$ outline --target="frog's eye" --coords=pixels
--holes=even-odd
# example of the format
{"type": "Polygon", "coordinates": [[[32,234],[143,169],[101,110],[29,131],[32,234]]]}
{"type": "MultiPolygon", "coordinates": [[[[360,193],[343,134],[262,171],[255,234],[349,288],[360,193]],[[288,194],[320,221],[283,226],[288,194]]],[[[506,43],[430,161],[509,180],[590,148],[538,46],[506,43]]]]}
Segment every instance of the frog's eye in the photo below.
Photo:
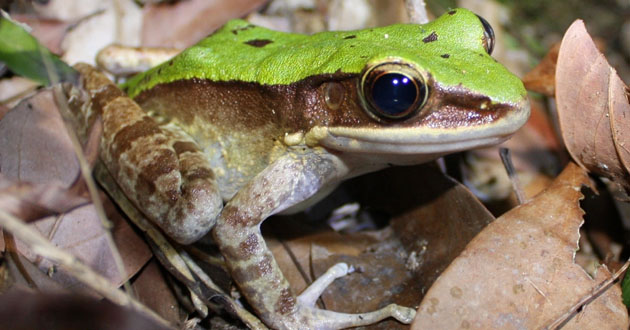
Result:
{"type": "Polygon", "coordinates": [[[428,95],[428,89],[422,75],[413,68],[407,65],[399,63],[382,63],[366,70],[361,79],[361,96],[369,111],[378,117],[393,119],[398,119],[405,118],[417,112],[426,102],[428,95]]]}
{"type": "Polygon", "coordinates": [[[492,54],[492,52],[494,48],[495,40],[495,36],[494,31],[490,24],[482,17],[478,15],[477,16],[481,22],[484,29],[483,45],[488,54],[492,54]]]}

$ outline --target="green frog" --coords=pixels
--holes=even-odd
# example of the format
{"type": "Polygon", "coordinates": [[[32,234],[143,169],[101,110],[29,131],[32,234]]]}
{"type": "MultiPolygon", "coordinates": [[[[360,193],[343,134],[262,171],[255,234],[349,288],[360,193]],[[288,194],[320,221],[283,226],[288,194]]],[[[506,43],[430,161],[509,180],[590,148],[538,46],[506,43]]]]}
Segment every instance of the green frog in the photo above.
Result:
{"type": "Polygon", "coordinates": [[[171,238],[186,245],[210,233],[220,250],[237,286],[261,319],[272,328],[303,329],[340,328],[369,324],[391,316],[410,324],[415,310],[392,304],[378,311],[355,314],[345,314],[316,308],[315,301],[328,284],[352,270],[345,264],[335,265],[300,295],[295,296],[259,232],[261,223],[273,214],[296,212],[313,205],[345,179],[391,166],[423,163],[453,152],[496,144],[505,140],[525,123],[529,115],[529,103],[521,81],[490,56],[495,37],[489,23],[466,9],[455,9],[424,25],[402,24],[356,31],[324,32],[308,36],[274,31],[235,19],[210,36],[170,60],[127,81],[121,88],[141,107],[132,104],[116,86],[91,90],[95,112],[102,116],[103,130],[100,157],[126,196],[171,238]]]}

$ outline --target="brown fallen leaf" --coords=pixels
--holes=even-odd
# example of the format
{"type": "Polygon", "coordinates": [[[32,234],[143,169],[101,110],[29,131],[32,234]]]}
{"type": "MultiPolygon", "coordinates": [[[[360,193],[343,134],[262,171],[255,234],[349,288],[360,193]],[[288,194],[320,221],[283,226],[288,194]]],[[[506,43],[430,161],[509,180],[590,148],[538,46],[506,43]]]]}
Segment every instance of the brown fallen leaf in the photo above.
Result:
{"type": "MultiPolygon", "coordinates": [[[[550,49],[543,59],[539,62],[537,66],[525,75],[522,79],[527,90],[540,93],[549,97],[555,97],[555,79],[560,43],[555,43],[550,49]]],[[[599,39],[594,40],[596,48],[603,52],[606,47],[605,41],[599,39]]]]}
{"type": "Polygon", "coordinates": [[[46,183],[55,182],[67,187],[75,180],[78,174],[78,163],[74,154],[71,142],[67,135],[65,126],[55,104],[51,90],[44,90],[23,101],[3,117],[0,123],[0,168],[3,175],[10,179],[14,179],[36,183],[46,183]]]}
{"type": "MultiPolygon", "coordinates": [[[[593,288],[611,276],[605,267],[599,267],[595,280],[572,260],[576,250],[583,213],[578,202],[582,197],[579,187],[590,182],[584,171],[574,164],[569,164],[551,186],[528,203],[521,205],[499,218],[472,240],[461,255],[444,271],[424,298],[412,327],[414,329],[450,329],[459,328],[482,329],[540,329],[549,325],[568,311],[582,298],[590,295],[593,288]]],[[[627,311],[621,300],[621,292],[618,285],[609,289],[583,308],[579,315],[570,319],[563,329],[627,329],[629,324],[627,311]]]]}
{"type": "Polygon", "coordinates": [[[98,300],[88,296],[63,294],[36,294],[23,290],[15,290],[0,296],[0,329],[38,329],[59,330],[66,329],[143,330],[153,329],[158,330],[171,329],[166,326],[153,321],[133,310],[116,305],[106,300],[98,300]]]}
{"type": "MultiPolygon", "coordinates": [[[[54,215],[33,224],[36,228],[58,246],[66,248],[93,268],[98,270],[113,283],[119,285],[135,274],[150,258],[150,251],[111,202],[106,203],[106,212],[114,224],[113,235],[121,254],[124,258],[126,274],[122,277],[116,270],[105,235],[106,233],[92,205],[85,203],[85,199],[66,187],[78,182],[78,166],[75,153],[50,90],[42,90],[34,96],[23,101],[3,117],[0,123],[0,167],[2,175],[13,182],[18,180],[27,181],[9,187],[6,183],[2,186],[0,181],[0,201],[3,211],[8,211],[28,219],[34,219],[46,215],[54,215]],[[59,212],[71,211],[58,217],[59,212]],[[86,204],[81,207],[72,209],[81,204],[86,204]]],[[[18,251],[26,256],[44,272],[54,271],[53,265],[33,254],[17,241],[18,251]]],[[[75,286],[78,281],[64,272],[54,272],[50,275],[67,288],[75,286]]],[[[97,129],[89,132],[92,141],[98,133],[97,129]]],[[[92,159],[96,153],[92,145],[89,152],[92,159]]]]}
{"type": "MultiPolygon", "coordinates": [[[[469,241],[494,218],[476,198],[462,185],[442,174],[433,163],[419,166],[395,167],[356,178],[345,184],[348,193],[357,199],[374,216],[381,215],[385,218],[391,217],[390,225],[380,230],[346,234],[318,231],[314,234],[297,236],[287,239],[289,234],[296,235],[305,225],[297,219],[272,219],[263,226],[279,228],[273,232],[288,231],[283,233],[288,248],[294,256],[293,261],[277,240],[266,239],[276,259],[296,292],[300,292],[306,287],[306,282],[293,263],[297,259],[309,279],[312,273],[316,278],[337,262],[345,262],[359,270],[336,280],[330,285],[321,297],[326,309],[352,313],[371,311],[392,303],[414,308],[420,303],[422,296],[445,268],[464,248],[469,241]]],[[[408,327],[392,320],[386,320],[367,328],[372,329],[405,329],[408,327]]]]}
{"type": "Polygon", "coordinates": [[[630,192],[630,151],[627,147],[630,143],[630,108],[627,87],[596,47],[586,30],[583,22],[579,20],[573,23],[565,34],[560,48],[556,73],[556,94],[560,127],[567,148],[573,159],[582,166],[592,172],[609,178],[630,192]]]}
{"type": "Polygon", "coordinates": [[[0,209],[10,213],[26,222],[39,219],[46,216],[59,214],[70,210],[80,205],[88,203],[87,199],[55,183],[47,184],[33,184],[24,182],[14,183],[6,179],[0,174],[0,209]]]}
{"type": "MultiPolygon", "coordinates": [[[[120,215],[111,201],[105,199],[104,203],[110,220],[114,224],[113,235],[124,263],[126,275],[122,276],[118,273],[106,239],[104,230],[91,204],[76,209],[60,217],[50,217],[34,223],[35,228],[57,246],[76,256],[98,273],[107,278],[114,284],[118,286],[129,279],[146,264],[151,257],[151,253],[146,244],[130,226],[124,218],[120,215]]],[[[49,261],[40,257],[29,250],[18,239],[17,244],[18,251],[37,264],[40,269],[45,272],[52,271],[49,275],[64,287],[69,288],[76,288],[80,283],[73,275],[61,270],[55,270],[55,265],[49,261]]]]}
{"type": "Polygon", "coordinates": [[[201,0],[193,0],[189,1],[182,1],[175,4],[150,4],[145,6],[142,31],[142,46],[157,47],[168,47],[185,48],[195,43],[225,23],[231,18],[241,17],[246,14],[263,5],[266,1],[256,0],[211,1],[201,0]]]}
{"type": "MultiPolygon", "coordinates": [[[[63,53],[61,47],[61,43],[68,29],[72,27],[73,21],[62,21],[55,19],[47,19],[33,15],[21,14],[17,14],[12,14],[11,17],[17,21],[27,24],[32,29],[31,34],[41,42],[48,49],[52,52],[59,55],[63,53]]],[[[85,13],[86,17],[89,13],[85,13]]]]}
{"type": "Polygon", "coordinates": [[[183,329],[183,321],[182,316],[186,314],[180,309],[182,309],[166,280],[160,268],[159,264],[156,260],[152,260],[139,273],[133,284],[134,291],[137,296],[139,301],[156,312],[160,316],[179,329],[183,329]]]}
{"type": "Polygon", "coordinates": [[[556,43],[551,48],[549,51],[536,67],[526,74],[522,79],[526,89],[532,91],[540,93],[553,98],[555,94],[555,78],[556,64],[558,56],[558,52],[560,48],[560,44],[556,43]]]}

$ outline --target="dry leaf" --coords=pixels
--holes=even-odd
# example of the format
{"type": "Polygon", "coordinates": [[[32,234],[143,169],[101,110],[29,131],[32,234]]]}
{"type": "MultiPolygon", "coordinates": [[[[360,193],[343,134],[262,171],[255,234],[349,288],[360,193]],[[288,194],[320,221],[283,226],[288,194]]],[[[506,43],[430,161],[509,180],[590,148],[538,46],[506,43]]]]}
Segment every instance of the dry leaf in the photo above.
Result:
{"type": "MultiPolygon", "coordinates": [[[[580,187],[589,182],[586,173],[574,164],[570,164],[549,188],[528,203],[516,208],[499,218],[472,240],[461,255],[444,271],[424,298],[412,327],[416,329],[452,329],[459,328],[482,329],[540,329],[552,323],[601,282],[611,276],[604,266],[600,268],[594,280],[572,260],[576,250],[583,213],[578,202],[582,197],[580,187]]],[[[621,293],[618,285],[611,288],[584,307],[580,315],[571,319],[563,329],[628,329],[628,317],[626,309],[621,300],[621,293]]]]}
{"type": "Polygon", "coordinates": [[[0,123],[0,169],[7,178],[37,183],[49,183],[56,182],[68,187],[75,180],[78,174],[78,163],[74,154],[71,142],[66,133],[66,128],[54,102],[52,92],[48,90],[44,90],[23,101],[3,117],[0,123]]]}
{"type": "Polygon", "coordinates": [[[248,0],[216,1],[196,0],[182,1],[172,5],[164,4],[152,5],[146,5],[142,30],[142,46],[186,48],[203,38],[226,22],[231,18],[241,17],[258,7],[262,6],[266,1],[258,0],[254,1],[248,0]]]}
{"type": "Polygon", "coordinates": [[[555,97],[555,78],[556,64],[558,57],[558,52],[560,48],[560,44],[554,44],[549,51],[536,67],[526,74],[522,79],[526,89],[532,91],[540,93],[550,97],[555,97]]]}
{"type": "Polygon", "coordinates": [[[74,192],[62,187],[58,184],[32,184],[24,182],[13,183],[3,177],[0,172],[0,208],[6,212],[10,213],[26,222],[39,219],[46,216],[59,214],[68,211],[77,206],[88,203],[87,199],[74,193],[74,192]]]}
{"type": "Polygon", "coordinates": [[[152,260],[142,270],[134,281],[133,286],[134,291],[138,298],[138,300],[153,310],[159,315],[179,329],[182,329],[182,319],[180,318],[183,314],[176,298],[166,281],[159,264],[156,260],[152,260]]]}
{"type": "MultiPolygon", "coordinates": [[[[348,234],[329,232],[318,233],[289,240],[287,244],[308,276],[313,273],[316,278],[336,262],[345,262],[360,270],[334,281],[322,296],[326,309],[355,313],[375,310],[392,302],[409,307],[417,306],[426,291],[437,277],[464,248],[469,241],[494,218],[464,186],[443,175],[434,164],[417,166],[395,167],[356,178],[344,185],[348,189],[347,193],[353,195],[375,215],[381,214],[391,216],[390,226],[382,230],[348,234]]],[[[302,291],[306,283],[282,247],[276,241],[267,239],[267,243],[273,251],[276,259],[296,292],[302,291]]],[[[292,227],[305,226],[296,219],[282,223],[282,219],[272,219],[269,224],[295,234],[292,227]]],[[[369,328],[380,329],[408,328],[392,320],[387,320],[369,328]]]]}
{"type": "MultiPolygon", "coordinates": [[[[44,90],[34,96],[23,101],[0,120],[0,167],[4,177],[32,182],[14,186],[2,192],[7,194],[3,200],[8,203],[6,210],[12,210],[16,213],[31,218],[57,211],[64,211],[83,202],[81,198],[64,191],[63,187],[70,185],[78,177],[78,166],[72,146],[50,90],[44,90]]],[[[109,218],[114,222],[113,236],[124,260],[127,274],[123,277],[117,272],[104,235],[104,230],[91,204],[75,209],[59,218],[51,217],[35,223],[36,228],[58,246],[66,248],[116,284],[120,284],[135,274],[150,258],[150,251],[111,203],[105,203],[109,218]]],[[[68,288],[77,284],[76,280],[63,271],[55,272],[50,262],[43,261],[22,247],[18,250],[26,255],[46,273],[52,270],[51,276],[68,288]]],[[[17,242],[18,248],[22,244],[17,242]]]]}
{"type": "MultiPolygon", "coordinates": [[[[74,210],[60,217],[51,217],[38,221],[34,225],[44,236],[49,238],[52,243],[78,257],[86,264],[103,276],[108,278],[115,285],[120,285],[131,277],[144,266],[151,256],[151,252],[143,241],[120,215],[115,215],[116,209],[110,201],[106,200],[105,205],[108,211],[108,217],[114,226],[113,234],[125,266],[126,276],[118,274],[103,228],[91,204],[74,210]]],[[[78,285],[83,287],[72,275],[67,273],[62,269],[53,269],[54,265],[46,259],[42,260],[27,249],[21,242],[17,241],[18,251],[29,258],[33,262],[37,264],[40,269],[67,288],[74,288],[78,285]]]]}
{"type": "Polygon", "coordinates": [[[607,177],[630,191],[630,176],[628,172],[630,165],[630,152],[627,147],[630,143],[630,106],[628,102],[626,86],[596,47],[586,30],[582,21],[578,20],[572,24],[565,34],[559,52],[556,76],[556,93],[560,126],[567,149],[576,162],[591,172],[607,177]]]}
{"type": "Polygon", "coordinates": [[[67,22],[55,20],[45,19],[26,14],[12,14],[11,17],[15,20],[28,25],[32,30],[29,32],[48,49],[55,54],[62,54],[61,43],[62,39],[66,34],[68,29],[72,26],[72,22],[67,22]]]}
{"type": "Polygon", "coordinates": [[[134,311],[114,304],[106,300],[97,300],[93,298],[79,295],[57,294],[34,294],[30,292],[16,290],[0,296],[0,329],[41,329],[54,330],[75,329],[134,330],[147,330],[151,329],[160,330],[169,329],[162,325],[156,323],[134,311]]]}

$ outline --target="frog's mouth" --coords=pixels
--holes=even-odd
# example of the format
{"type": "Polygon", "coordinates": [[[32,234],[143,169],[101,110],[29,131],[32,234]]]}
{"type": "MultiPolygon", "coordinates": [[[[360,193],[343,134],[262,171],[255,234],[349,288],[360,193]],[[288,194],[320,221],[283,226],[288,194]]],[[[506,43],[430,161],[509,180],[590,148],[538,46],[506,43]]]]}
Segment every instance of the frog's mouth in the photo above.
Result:
{"type": "Polygon", "coordinates": [[[525,100],[504,116],[494,121],[481,124],[468,126],[445,127],[420,126],[414,127],[366,127],[362,128],[352,127],[316,127],[310,133],[317,137],[319,144],[332,149],[345,152],[361,153],[439,155],[498,144],[507,139],[526,123],[530,113],[529,101],[525,100]]]}

